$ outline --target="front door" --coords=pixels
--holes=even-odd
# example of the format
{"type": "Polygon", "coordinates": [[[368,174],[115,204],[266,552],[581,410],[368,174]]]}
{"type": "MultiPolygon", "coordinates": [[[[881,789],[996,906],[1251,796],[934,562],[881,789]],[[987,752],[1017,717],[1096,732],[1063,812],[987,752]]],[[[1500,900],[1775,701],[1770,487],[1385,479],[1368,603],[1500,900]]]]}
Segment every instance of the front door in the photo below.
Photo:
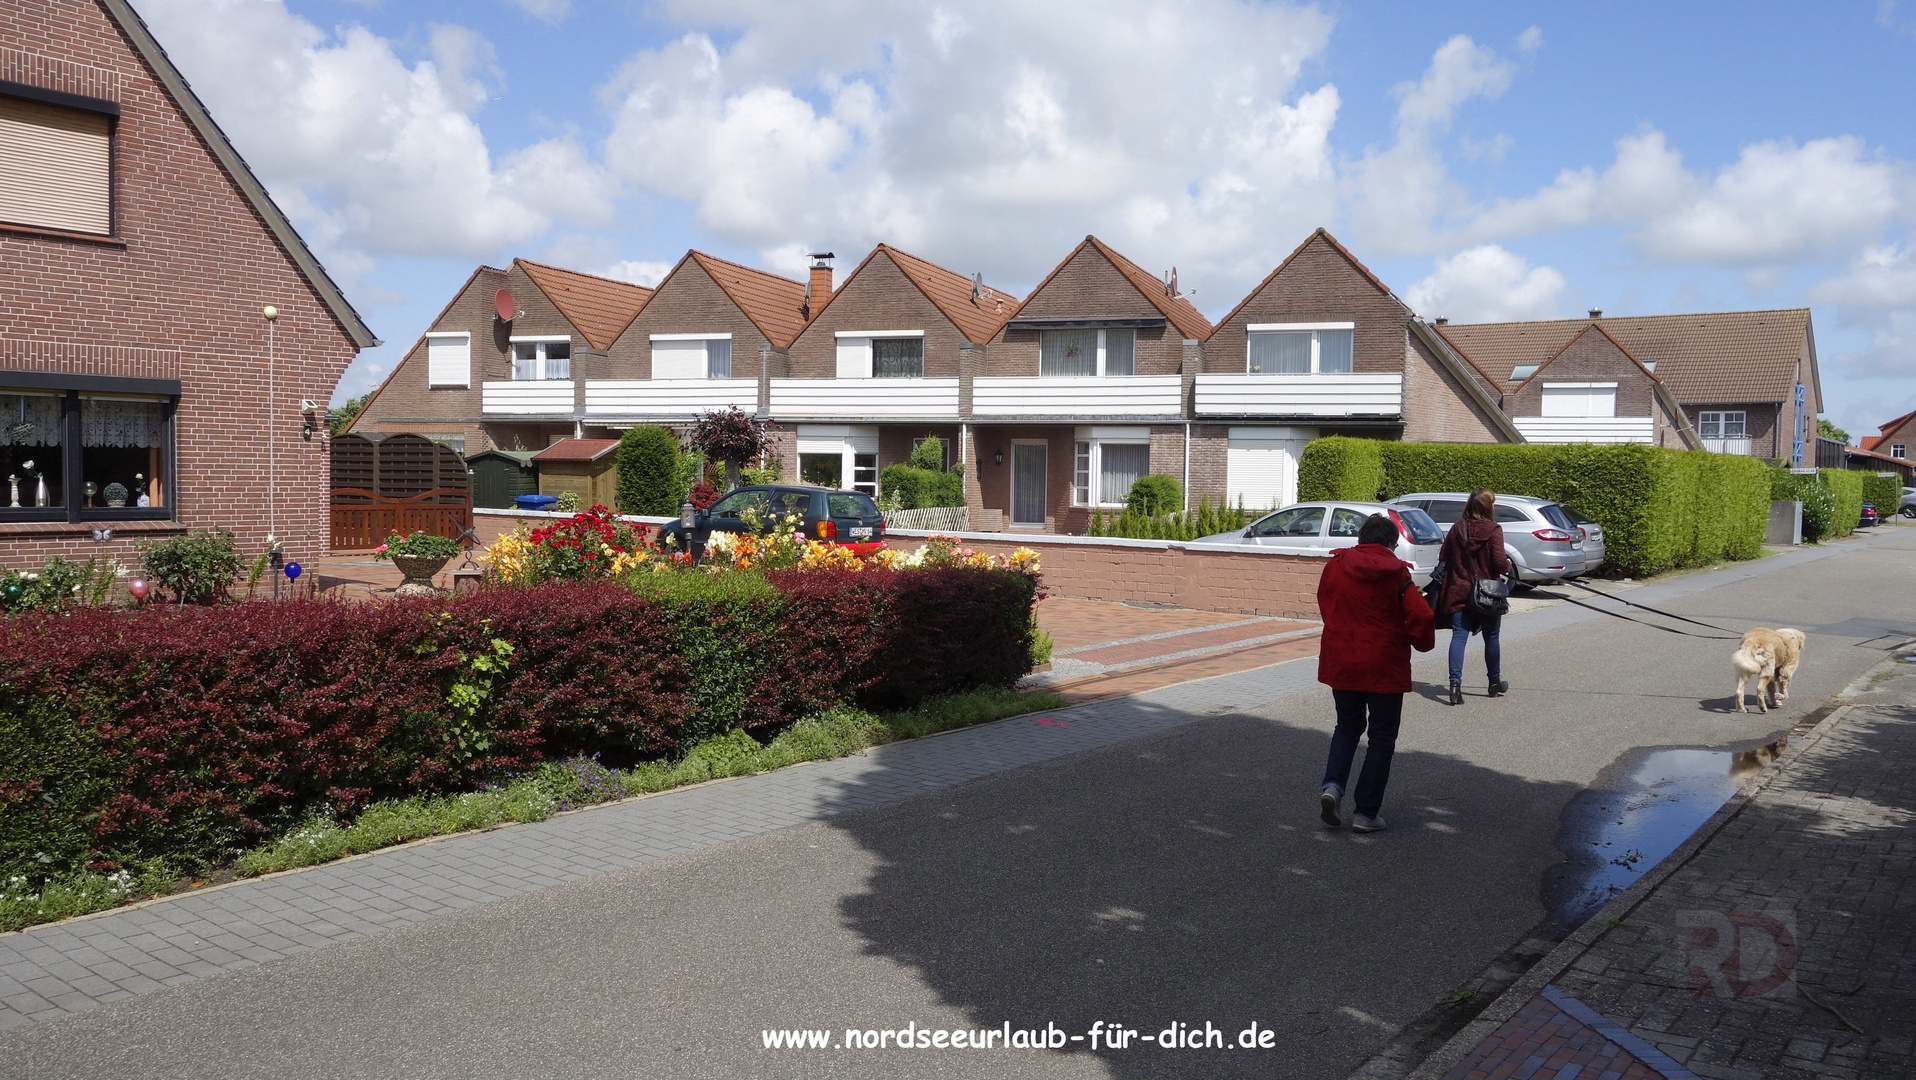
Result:
{"type": "Polygon", "coordinates": [[[1041,527],[1046,523],[1046,488],[1047,444],[1019,442],[1012,445],[1011,523],[1015,525],[1033,525],[1041,527]]]}

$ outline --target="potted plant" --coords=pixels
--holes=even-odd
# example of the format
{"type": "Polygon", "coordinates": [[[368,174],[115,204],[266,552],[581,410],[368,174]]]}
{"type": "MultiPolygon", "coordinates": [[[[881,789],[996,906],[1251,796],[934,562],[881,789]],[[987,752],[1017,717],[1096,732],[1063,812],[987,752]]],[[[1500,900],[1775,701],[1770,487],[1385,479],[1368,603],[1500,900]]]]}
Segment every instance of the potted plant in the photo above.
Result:
{"type": "Polygon", "coordinates": [[[376,559],[391,559],[405,578],[395,591],[401,595],[437,595],[431,579],[461,550],[456,540],[416,530],[409,535],[392,534],[374,553],[376,559]]]}

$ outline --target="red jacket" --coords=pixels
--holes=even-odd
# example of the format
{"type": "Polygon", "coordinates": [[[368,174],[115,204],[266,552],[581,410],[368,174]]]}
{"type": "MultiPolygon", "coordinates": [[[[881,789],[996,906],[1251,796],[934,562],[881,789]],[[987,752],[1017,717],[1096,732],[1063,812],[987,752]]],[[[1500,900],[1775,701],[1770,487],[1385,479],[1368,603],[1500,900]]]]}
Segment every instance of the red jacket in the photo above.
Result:
{"type": "Polygon", "coordinates": [[[1323,624],[1317,680],[1335,689],[1400,694],[1411,690],[1411,649],[1430,651],[1435,645],[1434,616],[1419,590],[1411,583],[1410,568],[1389,549],[1381,545],[1363,544],[1334,552],[1321,575],[1317,596],[1323,624]]]}

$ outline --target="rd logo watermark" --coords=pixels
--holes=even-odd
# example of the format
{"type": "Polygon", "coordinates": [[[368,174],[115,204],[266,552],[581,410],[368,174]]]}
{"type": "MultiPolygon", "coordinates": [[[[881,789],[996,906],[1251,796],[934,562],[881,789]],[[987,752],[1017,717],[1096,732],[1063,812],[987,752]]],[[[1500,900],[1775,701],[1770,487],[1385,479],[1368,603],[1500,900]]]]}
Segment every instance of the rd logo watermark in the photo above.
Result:
{"type": "Polygon", "coordinates": [[[1716,910],[1692,909],[1675,913],[1681,944],[1686,950],[1692,996],[1724,999],[1761,997],[1777,992],[1791,981],[1798,955],[1793,911],[1716,910]]]}

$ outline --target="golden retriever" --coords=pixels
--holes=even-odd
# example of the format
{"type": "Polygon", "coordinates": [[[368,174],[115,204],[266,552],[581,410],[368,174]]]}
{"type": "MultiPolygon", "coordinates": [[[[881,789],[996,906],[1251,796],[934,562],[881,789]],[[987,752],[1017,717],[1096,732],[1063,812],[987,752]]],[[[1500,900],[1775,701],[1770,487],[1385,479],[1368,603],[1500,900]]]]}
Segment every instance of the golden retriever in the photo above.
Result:
{"type": "Polygon", "coordinates": [[[1807,636],[1800,630],[1787,628],[1779,630],[1754,629],[1744,634],[1731,660],[1736,676],[1736,707],[1738,712],[1747,712],[1744,696],[1746,682],[1754,677],[1761,712],[1766,712],[1788,696],[1788,683],[1800,663],[1807,636]]]}

